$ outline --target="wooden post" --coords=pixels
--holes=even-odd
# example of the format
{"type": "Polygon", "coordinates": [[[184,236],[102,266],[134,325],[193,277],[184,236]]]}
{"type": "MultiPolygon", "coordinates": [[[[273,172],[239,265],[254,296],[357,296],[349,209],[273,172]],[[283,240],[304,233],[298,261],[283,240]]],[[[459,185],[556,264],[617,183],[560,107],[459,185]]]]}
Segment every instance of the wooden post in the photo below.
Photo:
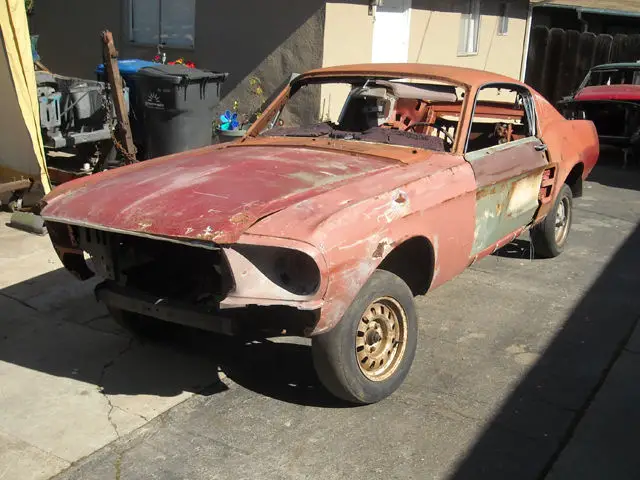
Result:
{"type": "Polygon", "coordinates": [[[128,116],[125,103],[123,89],[123,83],[118,64],[118,55],[111,32],[107,30],[101,34],[104,45],[103,48],[103,56],[116,111],[116,116],[124,146],[126,160],[130,163],[136,162],[136,149],[133,140],[128,116]]]}

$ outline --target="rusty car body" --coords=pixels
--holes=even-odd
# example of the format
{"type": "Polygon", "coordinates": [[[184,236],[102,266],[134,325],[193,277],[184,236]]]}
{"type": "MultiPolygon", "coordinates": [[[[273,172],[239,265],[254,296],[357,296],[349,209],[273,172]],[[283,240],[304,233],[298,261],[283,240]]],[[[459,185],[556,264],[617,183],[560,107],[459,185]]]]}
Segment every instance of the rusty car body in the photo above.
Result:
{"type": "Polygon", "coordinates": [[[416,314],[412,299],[447,282],[473,263],[503,247],[528,229],[539,254],[552,258],[563,250],[571,223],[571,199],[582,194],[582,182],[593,169],[599,154],[597,133],[591,121],[568,121],[536,91],[515,80],[488,72],[446,66],[410,64],[365,64],[318,69],[296,77],[264,111],[241,140],[157,159],[101,173],[62,185],[45,198],[42,211],[53,245],[66,268],[82,280],[98,274],[106,280],[96,288],[96,296],[108,305],[115,318],[131,328],[174,322],[228,334],[262,331],[264,335],[281,333],[312,337],[312,355],[321,381],[334,395],[354,403],[375,403],[393,392],[403,381],[412,362],[417,340],[416,314]],[[288,105],[302,91],[338,82],[349,90],[338,122],[314,121],[281,126],[288,105]],[[496,91],[497,97],[481,101],[483,93],[496,91]],[[515,94],[503,102],[504,91],[515,94]]]}

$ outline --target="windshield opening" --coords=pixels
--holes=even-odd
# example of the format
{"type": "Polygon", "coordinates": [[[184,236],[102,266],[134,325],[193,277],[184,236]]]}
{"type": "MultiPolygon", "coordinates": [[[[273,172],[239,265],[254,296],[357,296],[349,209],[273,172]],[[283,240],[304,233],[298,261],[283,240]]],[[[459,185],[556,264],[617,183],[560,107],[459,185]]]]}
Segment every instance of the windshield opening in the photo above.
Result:
{"type": "Polygon", "coordinates": [[[272,120],[267,128],[261,132],[261,136],[329,138],[387,144],[438,151],[451,151],[458,128],[458,123],[465,93],[465,89],[445,83],[420,79],[399,79],[358,77],[344,80],[316,80],[292,89],[292,95],[272,120]]]}
{"type": "Polygon", "coordinates": [[[590,72],[584,83],[584,87],[611,85],[640,85],[640,69],[628,68],[616,69],[598,70],[590,72]]]}

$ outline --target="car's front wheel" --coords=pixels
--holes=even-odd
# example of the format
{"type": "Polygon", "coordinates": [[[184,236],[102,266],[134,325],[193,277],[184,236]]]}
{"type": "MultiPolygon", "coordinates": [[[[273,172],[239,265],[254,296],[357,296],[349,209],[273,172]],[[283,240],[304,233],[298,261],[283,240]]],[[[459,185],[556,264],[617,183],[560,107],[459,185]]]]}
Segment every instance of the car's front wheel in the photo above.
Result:
{"type": "Polygon", "coordinates": [[[337,326],[328,332],[312,338],[312,350],[315,369],[323,385],[334,395],[350,403],[367,404],[378,402],[395,392],[403,382],[409,371],[415,355],[417,340],[417,318],[411,290],[401,278],[390,272],[378,270],[371,277],[350,306],[337,326]]]}
{"type": "Polygon", "coordinates": [[[573,197],[572,192],[569,186],[564,184],[561,189],[552,209],[542,222],[536,225],[531,229],[530,236],[536,254],[541,257],[550,258],[556,257],[562,253],[567,242],[573,219],[572,204],[573,197]]]}

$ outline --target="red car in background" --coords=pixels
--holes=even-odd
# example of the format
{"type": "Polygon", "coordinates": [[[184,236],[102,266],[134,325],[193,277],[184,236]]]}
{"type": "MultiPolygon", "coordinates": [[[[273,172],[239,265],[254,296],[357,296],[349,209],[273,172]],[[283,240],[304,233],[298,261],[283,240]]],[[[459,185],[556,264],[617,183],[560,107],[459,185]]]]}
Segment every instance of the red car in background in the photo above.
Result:
{"type": "Polygon", "coordinates": [[[630,154],[637,158],[640,151],[640,62],[635,63],[620,63],[599,65],[592,68],[588,73],[575,94],[559,102],[559,108],[567,119],[587,119],[592,121],[596,127],[601,145],[605,145],[622,148],[625,153],[625,167],[630,154]]]}

